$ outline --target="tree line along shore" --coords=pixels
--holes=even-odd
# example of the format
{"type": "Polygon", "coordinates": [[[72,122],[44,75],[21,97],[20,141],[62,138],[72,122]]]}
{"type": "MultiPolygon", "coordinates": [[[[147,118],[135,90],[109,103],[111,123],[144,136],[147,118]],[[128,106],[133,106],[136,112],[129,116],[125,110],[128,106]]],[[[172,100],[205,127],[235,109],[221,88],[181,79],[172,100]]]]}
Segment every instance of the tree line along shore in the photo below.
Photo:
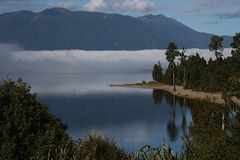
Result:
{"type": "Polygon", "coordinates": [[[240,33],[236,33],[231,44],[232,48],[231,57],[223,58],[223,49],[222,42],[225,40],[220,36],[214,35],[211,39],[209,46],[210,51],[214,52],[216,59],[214,60],[211,58],[207,61],[197,53],[190,56],[186,56],[184,47],[180,52],[174,42],[170,42],[166,51],[166,58],[169,63],[168,67],[164,73],[160,63],[153,65],[152,75],[153,81],[148,83],[144,82],[135,84],[112,85],[112,86],[123,87],[129,87],[151,89],[158,89],[163,90],[182,97],[193,99],[199,99],[214,103],[223,104],[227,101],[233,101],[240,104],[240,37],[240,33]],[[174,63],[178,57],[180,63],[174,63]]]}

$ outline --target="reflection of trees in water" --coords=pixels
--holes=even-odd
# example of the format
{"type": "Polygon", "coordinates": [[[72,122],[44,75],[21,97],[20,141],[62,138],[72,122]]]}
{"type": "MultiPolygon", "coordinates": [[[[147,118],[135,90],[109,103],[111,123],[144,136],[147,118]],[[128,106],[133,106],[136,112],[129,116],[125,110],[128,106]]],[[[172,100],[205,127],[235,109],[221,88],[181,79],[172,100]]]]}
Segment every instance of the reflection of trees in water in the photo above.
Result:
{"type": "Polygon", "coordinates": [[[177,126],[175,122],[171,120],[169,120],[167,124],[167,132],[169,137],[171,141],[175,141],[177,139],[178,135],[178,130],[177,126]]]}
{"type": "Polygon", "coordinates": [[[194,102],[196,103],[192,103],[192,110],[191,108],[193,122],[189,128],[189,133],[191,137],[191,148],[193,148],[196,153],[196,159],[207,159],[205,160],[212,159],[240,159],[240,108],[232,108],[228,106],[222,106],[204,103],[198,103],[194,102]],[[224,119],[222,118],[224,114],[224,119]]]}
{"type": "Polygon", "coordinates": [[[176,102],[176,96],[173,95],[167,92],[165,92],[165,96],[166,102],[171,106],[169,107],[173,107],[174,106],[175,108],[176,102]]]}
{"type": "Polygon", "coordinates": [[[183,98],[181,102],[184,102],[180,104],[182,104],[181,107],[183,108],[182,119],[181,125],[184,136],[188,133],[186,133],[187,131],[187,126],[186,111],[186,107],[187,109],[186,102],[187,101],[184,97],[184,100],[183,98]]]}
{"type": "Polygon", "coordinates": [[[161,101],[165,99],[170,107],[170,117],[166,126],[168,135],[171,141],[175,141],[179,135],[179,129],[182,129],[184,136],[189,136],[188,143],[193,156],[189,159],[202,159],[207,160],[224,159],[231,160],[240,159],[240,108],[233,105],[228,104],[227,106],[216,105],[203,102],[196,101],[179,98],[170,94],[166,92],[158,91],[153,91],[153,96],[155,104],[161,104],[161,101]],[[176,123],[176,113],[176,106],[182,107],[181,126],[178,127],[176,123]],[[192,116],[192,122],[188,128],[187,126],[187,118],[186,111],[190,108],[192,116]]]}
{"type": "Polygon", "coordinates": [[[155,104],[158,105],[160,105],[162,101],[163,97],[163,92],[160,90],[153,90],[152,96],[155,104]]]}
{"type": "Polygon", "coordinates": [[[170,118],[167,125],[167,129],[169,137],[171,141],[175,141],[177,139],[178,135],[178,128],[176,124],[176,96],[174,95],[168,97],[173,97],[168,99],[173,101],[172,102],[170,113],[170,118]]]}
{"type": "Polygon", "coordinates": [[[186,106],[186,99],[180,98],[167,92],[159,90],[153,90],[152,97],[153,95],[153,99],[156,105],[160,105],[164,97],[167,103],[169,107],[170,105],[170,117],[169,119],[166,127],[169,138],[171,141],[175,141],[177,139],[179,132],[179,128],[176,123],[176,108],[178,103],[180,107],[181,107],[183,111],[182,113],[181,128],[185,136],[187,128],[186,111],[187,107],[186,106]]]}
{"type": "Polygon", "coordinates": [[[183,111],[182,116],[182,120],[181,124],[182,130],[185,136],[186,134],[187,126],[186,113],[187,112],[183,111]]]}

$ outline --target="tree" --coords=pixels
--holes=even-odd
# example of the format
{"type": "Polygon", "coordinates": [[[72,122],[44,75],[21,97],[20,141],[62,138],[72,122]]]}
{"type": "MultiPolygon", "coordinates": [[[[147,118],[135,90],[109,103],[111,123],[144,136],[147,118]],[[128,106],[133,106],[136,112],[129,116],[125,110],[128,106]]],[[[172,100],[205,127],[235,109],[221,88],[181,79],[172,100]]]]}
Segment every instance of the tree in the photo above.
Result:
{"type": "Polygon", "coordinates": [[[171,70],[173,79],[172,79],[173,81],[174,91],[176,90],[175,81],[175,65],[174,61],[177,55],[178,57],[179,53],[177,50],[177,46],[174,44],[176,43],[170,42],[167,49],[165,55],[166,53],[166,58],[169,63],[169,67],[170,67],[169,69],[171,70]]]}
{"type": "Polygon", "coordinates": [[[152,77],[154,81],[159,82],[163,80],[163,76],[162,69],[160,61],[159,63],[154,65],[152,73],[152,77]]]}
{"type": "Polygon", "coordinates": [[[215,55],[217,60],[220,60],[221,59],[223,55],[220,51],[224,50],[223,49],[222,42],[224,40],[223,37],[216,35],[215,35],[211,37],[211,41],[209,45],[210,52],[211,51],[215,51],[215,55]]]}
{"type": "Polygon", "coordinates": [[[186,62],[187,56],[185,55],[185,51],[186,52],[184,48],[183,47],[183,51],[180,53],[179,53],[181,64],[183,67],[183,87],[186,88],[186,62]]]}
{"type": "MultiPolygon", "coordinates": [[[[66,127],[51,114],[48,111],[46,106],[37,101],[37,97],[36,94],[31,94],[30,91],[31,87],[19,79],[17,83],[10,80],[0,82],[0,159],[17,159],[21,160],[26,159],[31,159],[34,157],[38,158],[47,159],[48,154],[53,155],[56,151],[64,148],[68,148],[68,154],[72,154],[73,144],[71,139],[65,131],[66,127]]],[[[53,157],[55,159],[59,158],[53,157]]]]}
{"type": "Polygon", "coordinates": [[[232,56],[238,58],[236,59],[240,60],[240,33],[236,33],[234,37],[233,38],[233,43],[232,41],[231,45],[233,48],[232,52],[232,56]]]}

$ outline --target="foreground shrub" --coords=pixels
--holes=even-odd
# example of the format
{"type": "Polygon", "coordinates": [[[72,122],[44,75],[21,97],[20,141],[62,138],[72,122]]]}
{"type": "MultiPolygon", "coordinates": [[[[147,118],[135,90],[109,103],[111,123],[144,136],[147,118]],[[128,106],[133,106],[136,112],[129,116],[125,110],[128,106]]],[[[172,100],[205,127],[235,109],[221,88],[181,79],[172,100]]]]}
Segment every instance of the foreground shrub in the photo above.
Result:
{"type": "Polygon", "coordinates": [[[60,120],[55,119],[53,115],[49,113],[46,106],[37,101],[37,97],[36,94],[31,94],[30,91],[31,87],[25,83],[20,80],[16,82],[9,80],[0,83],[0,159],[7,160],[25,160],[33,158],[36,159],[47,159],[48,155],[55,155],[55,150],[61,150],[61,148],[68,148],[69,151],[67,156],[71,156],[73,147],[74,146],[71,139],[65,131],[66,127],[62,124],[60,120]]]}
{"type": "Polygon", "coordinates": [[[80,144],[77,149],[76,153],[76,157],[86,160],[121,160],[125,155],[123,151],[119,149],[115,143],[114,142],[104,138],[104,137],[97,135],[88,135],[80,144]]]}
{"type": "Polygon", "coordinates": [[[187,158],[179,157],[173,153],[173,151],[168,145],[164,144],[156,148],[152,148],[151,146],[147,145],[146,145],[141,148],[134,154],[130,156],[129,155],[129,160],[187,160],[187,158]]]}

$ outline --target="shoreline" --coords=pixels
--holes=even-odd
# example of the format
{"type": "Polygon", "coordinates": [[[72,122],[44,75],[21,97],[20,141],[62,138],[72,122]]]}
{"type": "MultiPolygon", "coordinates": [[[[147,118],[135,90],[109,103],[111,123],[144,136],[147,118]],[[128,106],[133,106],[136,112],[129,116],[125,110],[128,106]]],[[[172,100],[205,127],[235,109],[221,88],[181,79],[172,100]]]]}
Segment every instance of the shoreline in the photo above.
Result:
{"type": "MultiPolygon", "coordinates": [[[[224,98],[223,100],[222,97],[221,93],[212,93],[208,92],[194,91],[191,89],[183,89],[183,87],[181,86],[177,86],[176,84],[176,91],[173,91],[173,86],[159,83],[137,83],[135,84],[123,84],[109,85],[112,87],[132,88],[147,89],[154,89],[159,90],[166,91],[173,95],[175,95],[179,97],[190,99],[197,100],[205,101],[210,103],[219,104],[225,104],[224,98]]],[[[240,100],[235,97],[232,98],[232,99],[236,104],[240,105],[240,100]]]]}

